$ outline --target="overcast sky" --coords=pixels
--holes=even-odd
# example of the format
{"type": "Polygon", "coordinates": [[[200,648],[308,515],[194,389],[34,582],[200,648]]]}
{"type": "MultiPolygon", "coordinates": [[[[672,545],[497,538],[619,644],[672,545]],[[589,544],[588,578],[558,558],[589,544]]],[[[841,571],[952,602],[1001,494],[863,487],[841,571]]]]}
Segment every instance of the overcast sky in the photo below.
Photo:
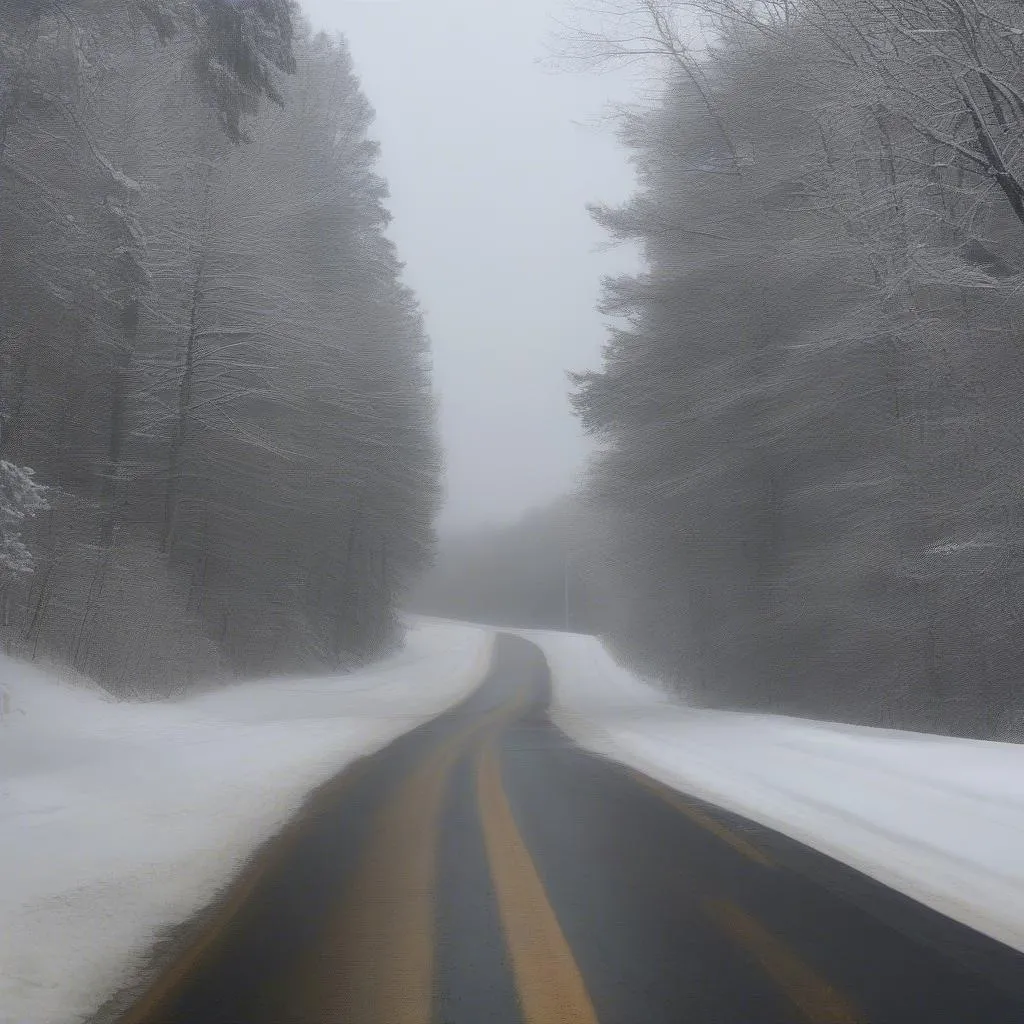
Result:
{"type": "Polygon", "coordinates": [[[604,237],[585,211],[587,201],[620,201],[632,190],[631,170],[606,115],[608,102],[629,99],[629,81],[622,75],[553,73],[537,64],[547,51],[563,0],[302,0],[314,25],[346,34],[363,87],[378,116],[372,133],[382,144],[382,170],[391,186],[392,234],[407,265],[406,279],[420,297],[432,342],[447,466],[448,502],[441,525],[447,529],[515,518],[524,510],[571,488],[588,450],[567,402],[566,371],[597,366],[605,332],[595,308],[601,275],[633,266],[629,250],[600,251],[604,237]]]}

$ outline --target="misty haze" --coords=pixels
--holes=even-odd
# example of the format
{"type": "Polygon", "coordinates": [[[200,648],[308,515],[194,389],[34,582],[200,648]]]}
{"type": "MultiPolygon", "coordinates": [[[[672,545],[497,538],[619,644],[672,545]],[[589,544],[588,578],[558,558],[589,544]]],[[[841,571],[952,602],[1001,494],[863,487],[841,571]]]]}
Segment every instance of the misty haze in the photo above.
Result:
{"type": "Polygon", "coordinates": [[[1020,1024],[1024,1001],[1024,7],[1002,0],[0,0],[0,1024],[1020,1024]]]}

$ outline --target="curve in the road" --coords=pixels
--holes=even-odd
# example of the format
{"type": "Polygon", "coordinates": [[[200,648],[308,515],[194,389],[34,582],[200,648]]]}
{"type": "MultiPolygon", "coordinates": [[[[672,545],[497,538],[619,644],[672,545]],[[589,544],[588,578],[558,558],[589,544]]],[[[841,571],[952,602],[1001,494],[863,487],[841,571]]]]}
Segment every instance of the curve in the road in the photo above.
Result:
{"type": "Polygon", "coordinates": [[[1015,1024],[1024,1020],[1024,958],[777,834],[707,806],[575,748],[548,720],[549,672],[539,649],[523,640],[502,636],[486,683],[458,707],[354,766],[316,794],[286,833],[258,857],[227,900],[197,923],[194,937],[129,1008],[115,1017],[122,1024],[695,1024],[914,1024],[1015,1024]]]}

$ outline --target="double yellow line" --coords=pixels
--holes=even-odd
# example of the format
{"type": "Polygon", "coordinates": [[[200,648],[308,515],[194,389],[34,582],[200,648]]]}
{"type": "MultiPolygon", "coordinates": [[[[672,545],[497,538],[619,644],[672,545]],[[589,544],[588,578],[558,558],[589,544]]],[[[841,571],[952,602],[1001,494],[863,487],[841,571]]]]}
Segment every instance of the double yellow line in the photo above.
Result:
{"type": "MultiPolygon", "coordinates": [[[[453,733],[429,753],[378,809],[341,906],[314,956],[294,980],[294,1024],[432,1024],[434,1010],[436,893],[440,824],[451,773],[460,760],[475,751],[477,806],[490,870],[524,1024],[597,1024],[597,1016],[579,969],[515,819],[502,780],[496,737],[529,707],[533,696],[524,688],[513,699],[453,733]]],[[[713,923],[758,963],[812,1024],[861,1024],[863,1018],[850,1003],[753,918],[729,902],[708,897],[701,903],[713,923]]],[[[158,1020],[159,1010],[222,935],[228,922],[251,894],[269,861],[279,862],[301,825],[301,820],[243,878],[201,939],[161,978],[124,1020],[124,1024],[158,1020]]],[[[751,861],[769,869],[775,865],[766,854],[678,794],[638,774],[633,778],[751,861]]]]}
{"type": "Polygon", "coordinates": [[[432,1024],[435,969],[434,936],[439,825],[449,778],[456,764],[476,746],[478,805],[496,893],[525,1024],[596,1024],[596,1018],[578,969],[517,826],[502,785],[494,738],[502,726],[522,714],[531,701],[526,691],[450,737],[419,765],[378,813],[341,910],[319,958],[299,984],[305,1006],[297,1020],[354,1024],[432,1024]]]}
{"type": "Polygon", "coordinates": [[[501,918],[510,955],[524,1024],[597,1024],[597,1018],[581,975],[530,855],[519,832],[502,783],[496,745],[492,739],[482,747],[478,762],[478,807],[501,918]]]}

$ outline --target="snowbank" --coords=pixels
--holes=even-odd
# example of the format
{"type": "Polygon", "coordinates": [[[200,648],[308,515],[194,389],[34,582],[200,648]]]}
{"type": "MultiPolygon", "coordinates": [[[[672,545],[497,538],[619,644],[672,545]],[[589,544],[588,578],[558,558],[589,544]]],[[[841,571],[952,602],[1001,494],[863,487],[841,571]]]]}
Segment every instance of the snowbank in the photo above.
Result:
{"type": "Polygon", "coordinates": [[[575,635],[537,632],[526,634],[543,648],[551,666],[554,684],[554,718],[581,745],[637,769],[668,784],[771,827],[852,866],[903,893],[1008,945],[1024,951],[1024,746],[816,722],[778,716],[694,710],[681,705],[617,665],[596,638],[575,635]]]}
{"type": "Polygon", "coordinates": [[[0,658],[0,690],[7,694],[0,723],[0,1021],[4,1024],[66,1024],[87,1015],[128,980],[134,957],[145,952],[163,929],[190,917],[230,880],[256,846],[282,826],[309,791],[359,755],[368,753],[458,701],[482,680],[490,650],[490,633],[472,626],[420,622],[411,629],[403,652],[366,670],[340,677],[283,680],[231,686],[178,702],[118,704],[97,690],[70,684],[18,662],[0,658]]]}

